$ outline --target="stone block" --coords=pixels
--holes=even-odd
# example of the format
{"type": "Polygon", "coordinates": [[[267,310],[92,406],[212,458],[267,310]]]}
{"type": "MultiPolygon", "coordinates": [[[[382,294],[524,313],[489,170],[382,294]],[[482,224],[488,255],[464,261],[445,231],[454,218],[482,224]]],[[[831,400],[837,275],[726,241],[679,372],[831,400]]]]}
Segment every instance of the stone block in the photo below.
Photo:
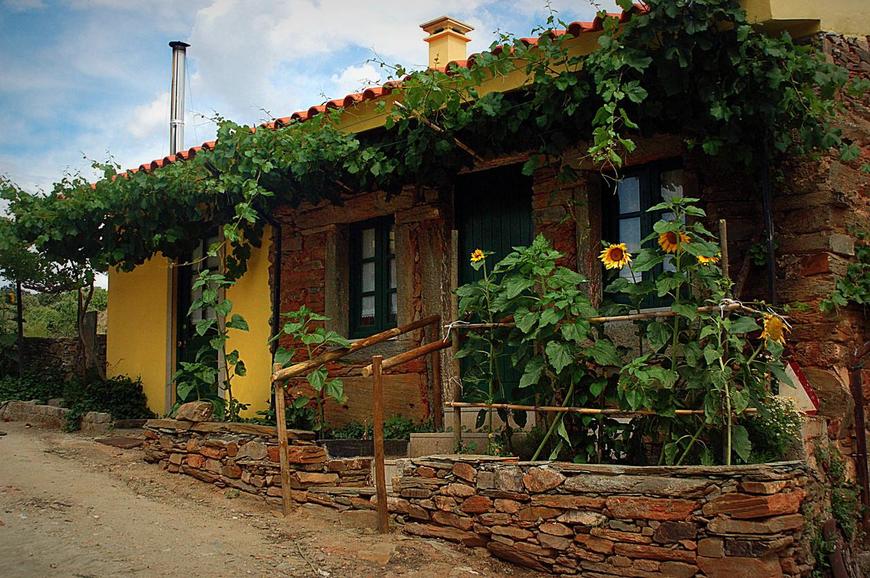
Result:
{"type": "Polygon", "coordinates": [[[753,495],[738,493],[728,493],[713,499],[702,508],[705,516],[714,516],[718,514],[726,514],[732,518],[745,519],[765,518],[771,516],[797,513],[804,497],[803,490],[798,489],[792,492],[767,495],[753,495]]]}
{"type": "Polygon", "coordinates": [[[436,511],[431,516],[433,521],[446,526],[452,526],[465,531],[471,530],[473,525],[473,521],[470,517],[460,516],[452,512],[436,511]]]}
{"type": "Polygon", "coordinates": [[[621,494],[639,494],[669,497],[675,496],[688,497],[700,497],[704,495],[710,482],[702,478],[679,478],[656,476],[633,475],[628,476],[590,475],[582,475],[568,478],[564,483],[565,490],[572,493],[588,493],[614,495],[621,494]]]}
{"type": "Polygon", "coordinates": [[[687,520],[699,503],[691,500],[636,497],[620,497],[607,498],[606,505],[613,518],[630,519],[660,520],[687,520]]]}
{"type": "Polygon", "coordinates": [[[698,545],[697,552],[699,556],[714,558],[723,557],[724,555],[724,541],[720,538],[705,538],[698,541],[698,545]]]}
{"type": "Polygon", "coordinates": [[[550,569],[542,563],[537,556],[531,553],[518,550],[510,545],[507,545],[493,539],[485,546],[495,557],[512,562],[519,565],[527,567],[540,572],[546,572],[550,569]]]}
{"type": "Polygon", "coordinates": [[[203,401],[193,401],[181,405],[176,412],[175,419],[180,421],[199,422],[206,422],[210,420],[213,414],[213,406],[211,402],[203,401]]]}
{"type": "Polygon", "coordinates": [[[662,561],[676,561],[694,563],[697,555],[693,552],[683,550],[650,545],[632,544],[625,544],[619,543],[614,546],[614,553],[632,558],[641,558],[662,561]]]}
{"type": "Polygon", "coordinates": [[[466,546],[471,547],[482,547],[487,545],[485,539],[471,532],[461,530],[457,528],[442,526],[436,526],[429,524],[411,523],[405,525],[403,529],[406,533],[424,537],[445,539],[449,541],[461,543],[466,546]]]}
{"type": "Polygon", "coordinates": [[[562,512],[556,509],[538,506],[530,506],[525,508],[524,508],[517,513],[519,519],[523,521],[531,521],[531,522],[558,517],[562,512]]]}
{"type": "Polygon", "coordinates": [[[464,500],[460,507],[461,511],[471,514],[479,514],[488,512],[493,508],[493,503],[491,499],[484,496],[477,495],[473,495],[464,500]]]}
{"type": "Polygon", "coordinates": [[[761,577],[770,578],[782,578],[782,570],[778,558],[772,557],[765,559],[738,557],[709,558],[700,556],[697,559],[697,564],[703,573],[709,578],[757,578],[761,577]]]}
{"type": "Polygon", "coordinates": [[[603,524],[607,521],[607,517],[597,512],[573,510],[565,513],[558,516],[557,520],[566,524],[588,526],[599,526],[603,524]]]}
{"type": "Polygon", "coordinates": [[[530,493],[543,493],[556,488],[565,480],[565,476],[553,469],[545,466],[540,467],[532,467],[528,472],[523,475],[523,484],[530,493]]]}
{"type": "Polygon", "coordinates": [[[470,483],[475,483],[477,475],[477,470],[469,464],[464,462],[456,462],[452,468],[452,473],[456,476],[470,483]]]}
{"type": "Polygon", "coordinates": [[[801,514],[793,514],[789,515],[773,517],[762,521],[736,520],[718,516],[707,525],[708,532],[715,534],[775,534],[791,530],[802,529],[805,523],[804,518],[801,514]]]}

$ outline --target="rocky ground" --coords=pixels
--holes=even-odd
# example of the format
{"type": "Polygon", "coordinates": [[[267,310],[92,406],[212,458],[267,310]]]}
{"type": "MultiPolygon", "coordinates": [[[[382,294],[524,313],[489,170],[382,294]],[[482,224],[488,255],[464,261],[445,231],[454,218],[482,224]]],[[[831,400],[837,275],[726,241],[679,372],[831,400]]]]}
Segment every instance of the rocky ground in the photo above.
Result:
{"type": "Polygon", "coordinates": [[[88,577],[126,575],[151,576],[412,576],[464,577],[479,576],[536,576],[531,572],[491,559],[485,550],[471,550],[438,541],[406,536],[398,532],[382,537],[369,528],[372,516],[367,512],[340,513],[316,506],[302,506],[287,520],[262,500],[231,490],[222,491],[184,476],[172,475],[142,461],[142,451],[119,449],[95,443],[92,438],[27,427],[20,423],[0,423],[0,428],[9,435],[0,436],[0,576],[67,576],[88,577]]]}

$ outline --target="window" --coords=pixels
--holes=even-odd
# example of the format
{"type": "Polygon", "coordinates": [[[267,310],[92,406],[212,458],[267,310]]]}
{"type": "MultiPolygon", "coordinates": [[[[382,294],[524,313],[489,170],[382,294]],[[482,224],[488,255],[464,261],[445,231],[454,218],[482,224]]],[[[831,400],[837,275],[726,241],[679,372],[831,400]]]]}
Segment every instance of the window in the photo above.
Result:
{"type": "MultiPolygon", "coordinates": [[[[641,246],[641,240],[653,233],[653,224],[661,218],[667,218],[672,215],[661,213],[648,213],[647,209],[666,199],[684,196],[685,176],[679,161],[667,161],[647,165],[626,171],[616,187],[616,194],[611,193],[612,187],[607,188],[605,203],[606,210],[605,227],[605,238],[613,242],[625,242],[630,253],[637,254],[641,246]]],[[[657,273],[672,266],[668,260],[659,268],[632,277],[632,273],[628,267],[621,269],[618,274],[630,281],[653,280],[657,273]]],[[[647,241],[646,247],[655,247],[656,240],[647,241]]],[[[661,302],[649,303],[649,307],[660,306],[665,304],[661,302]]]]}
{"type": "Polygon", "coordinates": [[[350,316],[350,338],[365,337],[395,326],[397,317],[395,235],[392,219],[385,218],[357,224],[352,227],[350,233],[350,293],[351,297],[350,316]]]}

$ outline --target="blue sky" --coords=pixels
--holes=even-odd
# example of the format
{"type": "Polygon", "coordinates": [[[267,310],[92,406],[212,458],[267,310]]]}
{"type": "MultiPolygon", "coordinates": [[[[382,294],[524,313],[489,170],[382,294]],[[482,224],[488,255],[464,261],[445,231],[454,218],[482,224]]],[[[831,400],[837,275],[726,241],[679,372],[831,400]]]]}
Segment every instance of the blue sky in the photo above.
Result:
{"type": "MultiPolygon", "coordinates": [[[[127,168],[165,155],[168,151],[169,40],[190,42],[185,143],[189,147],[213,138],[214,128],[208,119],[216,113],[236,121],[251,124],[296,111],[369,85],[383,74],[370,60],[375,54],[387,62],[422,68],[428,57],[419,24],[445,13],[475,26],[468,52],[483,50],[495,39],[497,29],[523,35],[546,19],[546,0],[403,0],[0,0],[0,171],[31,191],[47,187],[69,170],[90,176],[89,161],[112,158],[127,168]]],[[[552,0],[552,5],[566,21],[592,19],[597,9],[587,0],[552,0]]],[[[607,0],[600,5],[611,10],[614,2],[607,0]]]]}

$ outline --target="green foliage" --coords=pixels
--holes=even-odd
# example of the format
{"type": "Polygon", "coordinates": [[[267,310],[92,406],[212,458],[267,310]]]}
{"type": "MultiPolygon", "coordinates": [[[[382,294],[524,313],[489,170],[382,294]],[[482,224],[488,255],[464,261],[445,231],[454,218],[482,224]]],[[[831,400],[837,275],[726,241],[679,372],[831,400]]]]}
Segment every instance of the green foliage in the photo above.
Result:
{"type": "Polygon", "coordinates": [[[50,399],[63,397],[66,380],[60,375],[54,374],[50,371],[38,373],[25,373],[22,377],[7,375],[0,378],[0,402],[8,400],[20,400],[25,401],[38,400],[43,404],[50,399]]]}
{"type": "MultiPolygon", "coordinates": [[[[644,448],[659,446],[657,463],[715,463],[723,454],[725,463],[753,461],[753,440],[761,440],[756,453],[770,459],[781,458],[796,435],[797,418],[770,400],[771,380],[787,380],[782,360],[784,321],[774,313],[747,308],[726,315],[728,284],[717,263],[719,247],[714,236],[697,220],[705,215],[694,199],[676,197],[649,209],[670,216],[659,221],[629,268],[631,276],[614,276],[605,292],[625,296],[630,304],[614,303],[605,306],[609,312],[620,314],[639,309],[652,295],[669,301],[674,316],[636,319],[636,347],[616,346],[591,319],[599,314],[586,297],[585,281],[578,273],[556,265],[561,256],[541,235],[528,247],[518,247],[479,281],[458,288],[460,313],[466,317],[496,321],[513,318],[514,323],[468,334],[459,354],[468,364],[463,380],[467,399],[486,402],[612,408],[653,415],[633,418],[628,425],[601,415],[556,414],[550,421],[533,459],[546,449],[551,458],[568,456],[576,461],[649,461],[644,448]],[[507,354],[513,367],[524,368],[519,382],[514,388],[503,383],[493,360],[507,354]],[[656,271],[652,281],[634,282],[645,271],[656,271]],[[700,410],[704,415],[678,415],[677,410],[700,410]],[[762,410],[758,418],[748,418],[750,407],[762,410]],[[714,305],[711,311],[698,310],[703,305],[714,305]]],[[[485,258],[476,262],[486,272],[485,258]]],[[[521,421],[521,412],[514,412],[514,419],[521,421]]]]}
{"type": "MultiPolygon", "coordinates": [[[[431,422],[425,422],[417,423],[409,418],[396,414],[386,419],[384,423],[384,438],[391,440],[410,440],[410,433],[427,432],[434,431],[431,422]]],[[[335,439],[373,439],[373,428],[371,424],[364,424],[353,421],[337,428],[329,428],[324,437],[335,439]]]]}
{"type": "MultiPolygon", "coordinates": [[[[314,410],[306,405],[297,408],[297,403],[289,403],[285,409],[285,423],[288,429],[292,429],[313,430],[316,420],[316,416],[314,410]]],[[[256,412],[257,417],[253,418],[234,420],[235,421],[246,421],[263,425],[268,425],[275,426],[277,422],[274,405],[270,404],[269,409],[256,412]]]]}
{"type": "Polygon", "coordinates": [[[751,461],[755,463],[762,463],[782,460],[796,455],[801,445],[803,419],[792,403],[780,398],[772,398],[759,403],[757,413],[748,415],[743,422],[748,432],[752,445],[751,461]]]}
{"type": "Polygon", "coordinates": [[[820,308],[823,312],[830,313],[838,311],[840,307],[845,307],[851,304],[860,306],[864,311],[870,302],[870,231],[866,230],[856,231],[858,241],[855,248],[856,260],[848,265],[845,275],[837,279],[835,287],[831,295],[820,303],[820,308]]]}
{"type": "MultiPolygon", "coordinates": [[[[782,155],[822,150],[843,144],[840,134],[829,125],[838,108],[834,95],[847,83],[847,72],[827,63],[814,47],[795,44],[786,34],[774,38],[749,25],[736,0],[649,1],[647,11],[634,11],[625,23],[600,13],[604,29],[595,52],[585,55],[570,52],[571,35],[546,33],[564,26],[552,13],[545,25],[534,31],[541,37],[534,47],[506,34],[468,68],[410,72],[397,65],[391,69],[402,85],[392,88],[403,106],[379,104],[386,116],[384,130],[355,135],[338,129],[344,112],[338,108],[275,130],[255,130],[216,117],[219,127],[214,150],[202,149],[192,158],[148,172],[140,171],[116,178],[116,164],[95,164],[105,177],[93,186],[80,176],[65,176],[46,194],[29,194],[4,181],[0,187],[13,215],[14,238],[33,246],[57,263],[86,263],[97,271],[114,264],[129,270],[159,251],[171,258],[185,256],[215,223],[222,225],[228,243],[241,247],[229,260],[243,270],[247,244],[260,240],[263,224],[278,204],[339,200],[348,191],[397,190],[405,183],[442,187],[474,159],[456,142],[462,142],[482,156],[532,150],[537,152],[525,167],[528,173],[547,158],[557,159],[583,135],[592,135],[587,154],[603,169],[619,168],[639,133],[677,133],[707,154],[745,167],[761,158],[757,147],[766,144],[770,152],[782,155]],[[509,93],[478,94],[481,82],[518,70],[528,76],[523,86],[509,93]]],[[[563,176],[570,177],[574,171],[563,163],[563,176]]],[[[851,93],[867,89],[853,82],[851,93]]]]}
{"type": "Polygon", "coordinates": [[[66,430],[71,431],[79,429],[82,416],[89,411],[108,412],[115,419],[143,419],[156,417],[147,407],[147,399],[140,379],[134,379],[124,376],[118,376],[113,378],[103,379],[96,378],[84,381],[72,380],[65,384],[62,397],[70,411],[66,419],[66,430]]]}
{"type": "MultiPolygon", "coordinates": [[[[516,322],[514,326],[469,333],[458,355],[466,359],[467,369],[463,376],[464,395],[471,400],[492,403],[533,403],[536,398],[545,403],[580,406],[603,401],[608,382],[607,366],[619,366],[620,361],[614,344],[598,331],[594,330],[586,319],[597,314],[587,295],[584,278],[577,272],[556,264],[562,255],[551,246],[545,237],[539,235],[529,247],[517,247],[488,273],[485,259],[475,262],[487,273],[479,281],[458,288],[460,315],[490,322],[511,318],[516,322]],[[499,373],[498,358],[506,356],[513,367],[524,368],[518,384],[507,383],[499,373]]],[[[591,440],[578,440],[587,429],[578,425],[574,436],[569,436],[565,418],[559,413],[547,438],[557,433],[559,441],[552,453],[558,454],[563,444],[579,444],[584,456],[597,451],[591,440]]],[[[525,412],[515,411],[512,416],[520,425],[525,423],[525,412]]],[[[491,413],[484,411],[480,414],[478,428],[484,420],[491,413]]],[[[500,409],[499,414],[506,422],[508,413],[500,409]]],[[[578,420],[588,426],[590,422],[585,417],[578,420]]]]}
{"type": "MultiPolygon", "coordinates": [[[[287,320],[272,341],[288,336],[293,344],[290,350],[279,347],[275,355],[275,362],[286,368],[295,361],[311,360],[330,348],[346,348],[350,346],[350,342],[336,332],[325,329],[321,324],[330,318],[316,313],[304,305],[300,309],[281,314],[287,320]]],[[[312,397],[300,396],[294,399],[292,405],[299,410],[313,401],[318,419],[313,428],[319,430],[325,427],[324,407],[327,396],[340,403],[345,403],[346,399],[343,382],[338,378],[330,378],[327,367],[321,364],[306,375],[307,382],[316,395],[312,397]]]]}
{"type": "MultiPolygon", "coordinates": [[[[29,337],[75,337],[77,333],[77,293],[73,291],[68,291],[57,294],[47,293],[25,293],[23,300],[24,322],[25,335],[29,337]]],[[[106,310],[108,293],[105,289],[95,287],[93,298],[87,310],[100,312],[106,310]]]]}
{"type": "MultiPolygon", "coordinates": [[[[183,403],[198,400],[206,400],[212,403],[216,418],[235,422],[247,407],[234,398],[232,392],[232,378],[246,375],[246,367],[237,348],[227,352],[230,330],[248,331],[248,324],[242,316],[232,313],[233,303],[224,296],[227,288],[233,284],[233,279],[225,274],[203,269],[192,285],[192,291],[199,291],[199,296],[191,303],[187,315],[200,314],[195,326],[195,333],[203,340],[192,361],[179,361],[179,368],[171,379],[175,384],[177,401],[173,410],[183,403]]],[[[220,247],[211,247],[210,252],[221,251],[220,247]]]]}
{"type": "Polygon", "coordinates": [[[86,380],[72,379],[68,380],[59,375],[53,375],[49,372],[28,373],[21,377],[7,376],[0,378],[0,401],[13,400],[37,400],[43,404],[53,398],[63,398],[70,411],[67,415],[66,430],[71,431],[79,429],[82,415],[90,411],[109,412],[114,419],[135,419],[156,417],[147,407],[147,400],[143,390],[141,380],[120,376],[107,379],[93,378],[86,380]]]}
{"type": "Polygon", "coordinates": [[[818,464],[825,474],[830,491],[830,505],[831,513],[846,537],[850,541],[855,537],[857,530],[862,508],[860,504],[857,486],[848,479],[845,462],[837,450],[829,445],[820,444],[816,446],[814,454],[818,464]]]}

